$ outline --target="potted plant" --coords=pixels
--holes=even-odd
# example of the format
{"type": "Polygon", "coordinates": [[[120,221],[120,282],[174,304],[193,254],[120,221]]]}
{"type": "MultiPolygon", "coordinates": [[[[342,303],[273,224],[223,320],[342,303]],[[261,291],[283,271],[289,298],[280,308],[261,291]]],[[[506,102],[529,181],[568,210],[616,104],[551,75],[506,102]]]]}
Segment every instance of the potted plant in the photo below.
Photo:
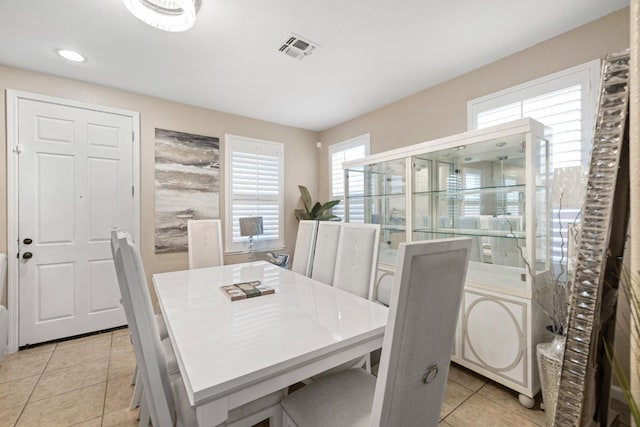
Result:
{"type": "Polygon", "coordinates": [[[321,204],[319,201],[313,204],[311,196],[307,188],[302,185],[298,185],[302,200],[304,205],[304,209],[295,209],[295,215],[298,220],[338,221],[342,220],[338,216],[331,214],[333,213],[329,210],[341,202],[338,200],[334,200],[321,204]]]}

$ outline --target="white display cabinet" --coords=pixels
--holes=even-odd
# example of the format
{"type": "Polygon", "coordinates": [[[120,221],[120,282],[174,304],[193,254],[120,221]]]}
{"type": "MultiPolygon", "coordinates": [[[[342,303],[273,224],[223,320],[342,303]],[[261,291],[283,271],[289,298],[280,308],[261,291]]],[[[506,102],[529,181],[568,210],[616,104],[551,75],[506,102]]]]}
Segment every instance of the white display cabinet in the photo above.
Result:
{"type": "Polygon", "coordinates": [[[454,361],[519,392],[523,406],[533,405],[533,398],[540,388],[534,347],[546,338],[545,317],[535,297],[540,290],[534,278],[550,269],[549,214],[549,149],[542,124],[530,119],[522,119],[510,123],[464,133],[376,154],[359,161],[345,163],[346,217],[348,222],[381,223],[379,290],[375,290],[380,301],[387,302],[399,242],[466,236],[473,239],[470,261],[453,356],[454,361]]]}

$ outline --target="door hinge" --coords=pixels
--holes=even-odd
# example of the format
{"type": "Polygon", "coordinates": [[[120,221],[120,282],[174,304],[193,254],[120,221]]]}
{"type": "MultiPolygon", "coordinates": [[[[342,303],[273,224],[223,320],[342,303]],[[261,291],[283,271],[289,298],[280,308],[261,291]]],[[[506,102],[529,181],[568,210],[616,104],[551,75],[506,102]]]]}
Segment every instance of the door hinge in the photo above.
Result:
{"type": "Polygon", "coordinates": [[[16,145],[13,151],[18,154],[21,154],[22,152],[22,148],[23,150],[22,144],[16,144],[16,145]]]}
{"type": "Polygon", "coordinates": [[[133,185],[131,188],[131,196],[134,197],[135,192],[135,188],[133,185]]]}
{"type": "Polygon", "coordinates": [[[131,142],[134,142],[135,140],[135,133],[133,130],[131,135],[132,137],[131,142]]]}

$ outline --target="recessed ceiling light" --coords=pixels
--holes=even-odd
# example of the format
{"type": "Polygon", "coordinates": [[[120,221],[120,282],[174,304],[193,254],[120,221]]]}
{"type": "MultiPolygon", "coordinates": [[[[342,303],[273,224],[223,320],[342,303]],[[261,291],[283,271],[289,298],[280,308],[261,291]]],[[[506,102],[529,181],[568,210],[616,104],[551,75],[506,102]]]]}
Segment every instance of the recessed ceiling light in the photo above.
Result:
{"type": "Polygon", "coordinates": [[[58,55],[70,61],[75,62],[82,62],[86,61],[86,58],[81,54],[75,51],[66,49],[60,49],[58,50],[57,51],[58,55]]]}

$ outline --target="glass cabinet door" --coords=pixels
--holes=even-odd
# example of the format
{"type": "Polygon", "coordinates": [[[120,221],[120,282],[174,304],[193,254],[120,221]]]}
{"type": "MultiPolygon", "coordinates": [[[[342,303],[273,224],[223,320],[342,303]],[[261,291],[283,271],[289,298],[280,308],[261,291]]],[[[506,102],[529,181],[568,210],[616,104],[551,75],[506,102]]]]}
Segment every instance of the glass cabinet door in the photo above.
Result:
{"type": "MultiPolygon", "coordinates": [[[[412,241],[467,236],[473,238],[468,279],[491,283],[504,279],[504,285],[524,288],[523,274],[529,254],[533,254],[533,269],[545,267],[539,264],[546,259],[544,233],[536,234],[536,251],[526,252],[527,224],[525,201],[527,197],[527,167],[526,134],[518,134],[496,140],[489,140],[466,146],[460,146],[412,156],[413,212],[412,241]]],[[[541,154],[545,150],[536,149],[536,176],[545,176],[546,156],[541,154]]],[[[546,196],[543,185],[535,186],[537,203],[544,203],[546,196]]],[[[548,222],[543,218],[533,218],[532,226],[548,222]]]]}
{"type": "Polygon", "coordinates": [[[381,224],[379,263],[395,265],[397,251],[399,243],[406,241],[406,174],[404,158],[390,161],[345,169],[347,190],[346,205],[348,222],[359,222],[381,224]]]}

